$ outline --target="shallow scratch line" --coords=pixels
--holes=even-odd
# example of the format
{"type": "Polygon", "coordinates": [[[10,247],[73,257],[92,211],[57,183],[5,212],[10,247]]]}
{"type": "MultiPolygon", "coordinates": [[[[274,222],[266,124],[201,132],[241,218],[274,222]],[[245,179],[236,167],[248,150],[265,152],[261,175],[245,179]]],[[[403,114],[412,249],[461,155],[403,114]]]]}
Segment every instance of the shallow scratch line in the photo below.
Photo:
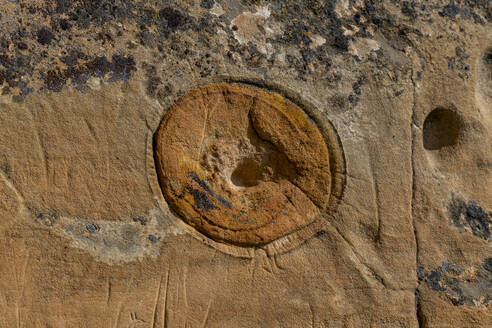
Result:
{"type": "Polygon", "coordinates": [[[16,306],[16,319],[17,327],[20,328],[20,316],[19,307],[17,303],[16,306]]]}
{"type": "Polygon", "coordinates": [[[107,306],[109,306],[111,296],[112,284],[109,278],[108,281],[108,286],[107,301],[107,306]]]}
{"type": "Polygon", "coordinates": [[[183,293],[183,300],[186,310],[186,317],[187,315],[188,307],[187,290],[186,286],[187,274],[187,266],[184,266],[183,269],[183,279],[182,283],[183,293]]]}
{"type": "Polygon", "coordinates": [[[157,291],[155,297],[155,303],[153,313],[153,318],[152,327],[156,328],[158,309],[159,297],[161,292],[163,277],[163,275],[161,275],[161,277],[157,291]]]}
{"type": "Polygon", "coordinates": [[[84,117],[84,121],[92,137],[96,142],[98,141],[96,135],[94,127],[89,122],[86,117],[85,119],[84,117]]]}
{"type": "Polygon", "coordinates": [[[26,259],[24,263],[23,269],[22,272],[22,279],[21,277],[22,283],[22,287],[20,295],[21,299],[24,298],[24,294],[26,283],[25,284],[26,273],[29,261],[30,261],[30,252],[28,252],[26,259]]]}
{"type": "Polygon", "coordinates": [[[213,299],[213,297],[210,297],[210,299],[208,303],[204,319],[202,324],[202,328],[205,328],[208,320],[210,310],[212,301],[213,299]]]}
{"type": "Polygon", "coordinates": [[[114,328],[117,328],[119,325],[119,321],[121,314],[122,306],[122,302],[120,302],[118,309],[118,310],[115,322],[114,328]]]}
{"type": "Polygon", "coordinates": [[[32,124],[36,133],[36,141],[38,146],[42,164],[44,168],[45,173],[44,178],[45,176],[45,187],[49,186],[48,185],[48,158],[44,145],[40,136],[39,129],[35,124],[36,121],[35,116],[33,112],[28,110],[27,112],[30,114],[32,120],[32,124]]]}
{"type": "Polygon", "coordinates": [[[381,234],[381,223],[382,225],[380,214],[380,195],[379,188],[376,176],[375,175],[375,170],[372,164],[373,161],[371,159],[371,166],[370,164],[371,174],[372,186],[374,197],[374,203],[375,211],[377,222],[377,230],[376,241],[380,242],[381,234]]]}
{"type": "Polygon", "coordinates": [[[314,309],[312,304],[309,304],[309,306],[311,314],[311,327],[314,328],[315,326],[315,316],[314,309]]]}
{"type": "Polygon", "coordinates": [[[168,314],[167,309],[168,297],[169,283],[169,279],[170,269],[168,268],[166,276],[166,286],[164,294],[164,304],[162,314],[162,320],[163,324],[162,326],[163,328],[168,327],[168,314]]]}
{"type": "Polygon", "coordinates": [[[375,269],[373,269],[370,265],[366,263],[356,250],[356,249],[353,245],[340,231],[336,226],[332,224],[332,226],[345,243],[349,246],[351,251],[355,256],[359,263],[365,267],[367,269],[373,274],[373,278],[380,283],[383,287],[387,287],[385,283],[383,278],[379,276],[375,269]]]}
{"type": "Polygon", "coordinates": [[[44,173],[45,181],[45,188],[46,186],[47,188],[49,179],[48,178],[49,173],[48,170],[48,157],[39,133],[39,128],[37,127],[35,128],[36,132],[36,140],[38,144],[42,165],[43,165],[45,174],[44,173]]]}

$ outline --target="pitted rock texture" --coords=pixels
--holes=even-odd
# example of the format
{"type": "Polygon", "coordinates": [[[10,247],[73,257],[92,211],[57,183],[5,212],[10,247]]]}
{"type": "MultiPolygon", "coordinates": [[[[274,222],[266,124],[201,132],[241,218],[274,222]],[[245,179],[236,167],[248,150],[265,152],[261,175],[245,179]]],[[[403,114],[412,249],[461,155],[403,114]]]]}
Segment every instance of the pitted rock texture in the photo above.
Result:
{"type": "Polygon", "coordinates": [[[188,224],[215,240],[238,245],[257,245],[264,244],[309,224],[326,212],[327,206],[333,210],[340,194],[340,184],[334,178],[340,179],[340,152],[336,143],[330,147],[337,150],[330,154],[326,141],[316,125],[300,107],[279,95],[252,86],[222,83],[200,87],[184,96],[167,112],[157,133],[155,154],[160,182],[166,199],[188,224]]]}
{"type": "MultiPolygon", "coordinates": [[[[0,327],[124,327],[235,327],[452,328],[489,327],[492,320],[491,284],[492,256],[492,119],[491,2],[487,0],[108,0],[7,0],[0,3],[0,265],[0,327]],[[264,245],[246,246],[212,240],[185,222],[164,197],[157,174],[153,138],[168,109],[197,86],[231,81],[247,83],[278,92],[304,110],[323,134],[328,151],[331,176],[330,198],[336,184],[345,186],[335,211],[329,198],[319,220],[264,245]],[[331,123],[343,148],[343,180],[333,176],[334,142],[327,142],[323,123],[331,123]]],[[[259,141],[248,141],[243,162],[223,143],[219,144],[225,157],[215,156],[205,148],[194,175],[181,175],[196,191],[198,204],[211,213],[233,201],[210,181],[213,166],[229,172],[215,181],[237,193],[294,178],[285,151],[264,139],[267,126],[256,126],[259,141]],[[230,157],[236,161],[219,163],[218,159],[230,157]],[[271,174],[263,168],[270,162],[271,174]]],[[[328,187],[320,185],[319,194],[301,191],[319,213],[328,187]]],[[[205,121],[192,117],[202,128],[205,121]]]]}

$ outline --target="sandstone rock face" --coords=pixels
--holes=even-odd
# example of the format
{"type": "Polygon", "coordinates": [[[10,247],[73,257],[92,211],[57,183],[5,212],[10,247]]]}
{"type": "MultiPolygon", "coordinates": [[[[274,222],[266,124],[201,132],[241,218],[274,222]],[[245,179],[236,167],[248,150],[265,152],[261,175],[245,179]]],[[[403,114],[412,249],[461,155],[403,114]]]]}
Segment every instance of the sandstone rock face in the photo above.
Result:
{"type": "Polygon", "coordinates": [[[4,1],[0,6],[0,306],[0,327],[489,327],[492,320],[492,118],[491,9],[489,1],[447,0],[419,1],[277,0],[115,1],[4,1]]]}

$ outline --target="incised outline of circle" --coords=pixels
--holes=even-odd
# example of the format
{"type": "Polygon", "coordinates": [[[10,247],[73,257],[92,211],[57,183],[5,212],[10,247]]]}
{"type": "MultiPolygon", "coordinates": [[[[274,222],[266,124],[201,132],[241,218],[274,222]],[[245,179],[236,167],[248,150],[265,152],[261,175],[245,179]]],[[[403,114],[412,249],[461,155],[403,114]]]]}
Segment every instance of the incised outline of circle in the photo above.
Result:
{"type": "Polygon", "coordinates": [[[155,167],[163,196],[174,212],[178,214],[182,221],[199,233],[200,239],[220,248],[266,248],[270,245],[298,244],[322,229],[327,217],[334,214],[345,184],[345,163],[341,144],[332,125],[319,117],[315,109],[290,93],[269,91],[256,84],[234,83],[213,83],[196,88],[183,96],[166,112],[154,136],[154,149],[155,167]]]}

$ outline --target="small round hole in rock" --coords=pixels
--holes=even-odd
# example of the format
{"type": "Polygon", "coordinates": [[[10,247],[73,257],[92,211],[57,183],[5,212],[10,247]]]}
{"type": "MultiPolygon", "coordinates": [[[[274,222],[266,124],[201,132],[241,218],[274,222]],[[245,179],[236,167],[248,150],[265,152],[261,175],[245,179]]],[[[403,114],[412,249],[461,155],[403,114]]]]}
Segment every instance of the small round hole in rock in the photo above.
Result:
{"type": "Polygon", "coordinates": [[[453,146],[457,144],[462,125],[461,121],[457,113],[452,110],[441,108],[436,108],[425,119],[423,127],[423,138],[424,148],[428,150],[438,150],[444,147],[453,146]]]}
{"type": "Polygon", "coordinates": [[[246,159],[241,161],[238,165],[234,170],[231,176],[231,181],[235,186],[242,187],[250,187],[258,185],[261,174],[259,165],[252,159],[246,159]]]}

